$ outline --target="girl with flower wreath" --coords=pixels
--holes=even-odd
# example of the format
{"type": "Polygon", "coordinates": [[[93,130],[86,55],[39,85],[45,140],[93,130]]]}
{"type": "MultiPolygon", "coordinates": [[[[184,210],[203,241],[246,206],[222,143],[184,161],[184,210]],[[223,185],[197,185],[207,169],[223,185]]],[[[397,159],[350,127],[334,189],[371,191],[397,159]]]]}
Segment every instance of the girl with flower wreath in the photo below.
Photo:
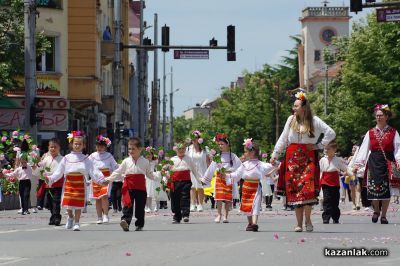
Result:
{"type": "MultiPolygon", "coordinates": [[[[145,212],[149,214],[152,210],[152,203],[154,197],[155,199],[156,187],[158,187],[159,182],[150,178],[146,177],[146,184],[147,198],[145,208],[145,212]]],[[[153,147],[149,146],[145,148],[145,157],[150,163],[151,170],[155,175],[155,168],[158,162],[156,155],[155,157],[156,151],[153,147]]],[[[159,208],[159,204],[156,204],[155,209],[154,207],[154,212],[157,212],[159,208]]]]}
{"type": "MultiPolygon", "coordinates": [[[[118,168],[118,165],[113,156],[113,155],[107,152],[107,148],[111,146],[111,140],[103,135],[98,135],[96,138],[96,151],[89,156],[89,160],[91,160],[95,168],[99,169],[103,173],[104,177],[110,176],[113,171],[118,168]]],[[[96,200],[97,224],[107,223],[109,222],[109,218],[108,214],[109,210],[109,203],[110,185],[107,184],[105,185],[98,183],[92,178],[90,188],[90,198],[96,200]]]]}
{"type": "Polygon", "coordinates": [[[100,170],[94,166],[88,156],[82,153],[85,146],[85,137],[82,131],[72,131],[67,137],[69,142],[72,147],[72,151],[63,158],[55,171],[50,175],[46,173],[44,175],[49,186],[64,177],[63,193],[62,196],[61,205],[67,209],[68,217],[66,225],[65,224],[66,229],[73,229],[73,231],[80,231],[80,218],[82,210],[85,206],[86,202],[86,185],[89,181],[89,175],[99,184],[104,177],[104,176],[100,170]]]}
{"type": "Polygon", "coordinates": [[[353,172],[356,173],[362,166],[366,166],[367,177],[365,181],[367,188],[367,198],[372,201],[372,205],[374,209],[374,213],[372,217],[372,222],[376,223],[380,217],[381,224],[389,224],[386,216],[390,201],[391,195],[399,195],[400,179],[391,178],[389,170],[397,171],[400,167],[400,139],[398,131],[394,128],[388,125],[388,121],[392,116],[392,112],[387,104],[377,104],[374,108],[376,126],[370,129],[365,136],[354,161],[354,165],[353,172]],[[395,162],[397,169],[389,169],[389,164],[395,162]]]}
{"type": "MultiPolygon", "coordinates": [[[[204,140],[202,137],[202,133],[198,130],[194,130],[190,135],[191,141],[191,145],[187,148],[186,155],[190,157],[196,166],[198,171],[201,176],[205,173],[210,163],[208,152],[205,146],[204,140]]],[[[190,211],[196,211],[201,212],[203,211],[204,197],[204,189],[202,183],[198,182],[194,175],[191,173],[192,188],[191,189],[191,202],[190,211]]]]}
{"type": "Polygon", "coordinates": [[[231,152],[230,147],[230,142],[227,135],[223,134],[217,134],[214,140],[217,144],[219,148],[221,153],[217,155],[216,151],[214,149],[210,150],[210,154],[213,156],[213,160],[206,171],[201,180],[205,184],[209,185],[215,173],[216,173],[215,181],[215,185],[214,198],[216,202],[217,210],[217,216],[214,221],[217,223],[220,223],[222,219],[223,223],[229,223],[228,216],[230,211],[232,207],[233,195],[233,191],[237,189],[237,183],[227,185],[223,178],[222,174],[227,174],[233,172],[241,166],[241,162],[237,155],[231,152]],[[222,217],[222,206],[224,202],[225,208],[225,214],[223,220],[222,217]]]}
{"type": "Polygon", "coordinates": [[[244,154],[247,159],[236,171],[228,174],[223,174],[226,178],[226,184],[237,183],[240,179],[244,180],[242,187],[242,195],[240,207],[241,214],[247,215],[248,223],[245,231],[258,231],[258,217],[261,209],[262,195],[261,180],[266,179],[266,176],[271,174],[277,169],[270,164],[260,161],[260,152],[259,145],[250,139],[245,139],[243,144],[244,148],[244,154]]]}
{"type": "Polygon", "coordinates": [[[281,152],[285,150],[285,158],[282,162],[277,188],[278,193],[286,196],[287,204],[295,207],[295,211],[297,223],[295,228],[295,232],[303,232],[303,218],[305,215],[305,224],[307,233],[313,231],[313,226],[311,220],[312,205],[318,204],[320,170],[319,169],[318,151],[333,140],[337,134],[324,122],[318,117],[313,115],[309,101],[303,91],[296,93],[293,108],[294,114],[288,118],[282,133],[277,142],[271,157],[270,162],[274,165],[281,152]],[[321,141],[321,143],[317,144],[319,138],[322,133],[324,135],[321,141]]]}

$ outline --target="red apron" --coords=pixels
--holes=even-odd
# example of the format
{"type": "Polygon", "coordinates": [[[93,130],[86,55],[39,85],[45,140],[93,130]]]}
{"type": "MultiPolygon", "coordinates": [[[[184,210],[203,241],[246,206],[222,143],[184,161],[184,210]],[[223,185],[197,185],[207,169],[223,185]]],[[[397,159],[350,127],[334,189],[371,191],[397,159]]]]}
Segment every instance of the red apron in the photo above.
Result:
{"type": "Polygon", "coordinates": [[[85,178],[83,174],[79,172],[77,172],[67,173],[64,188],[62,203],[61,203],[63,207],[69,207],[84,208],[85,206],[85,178]]]}
{"type": "Polygon", "coordinates": [[[255,180],[245,179],[242,186],[242,198],[240,208],[241,211],[245,213],[252,213],[253,208],[253,204],[259,185],[259,180],[255,180]]]}
{"type": "MultiPolygon", "coordinates": [[[[103,185],[97,184],[93,179],[92,181],[92,195],[94,199],[99,199],[105,196],[108,196],[109,185],[103,185]]],[[[110,170],[107,168],[98,169],[103,173],[104,177],[106,177],[110,176],[110,170]]]]}
{"type": "Polygon", "coordinates": [[[216,173],[215,186],[215,200],[232,201],[232,184],[228,185],[226,185],[226,181],[221,178],[221,174],[218,172],[216,173]]]}

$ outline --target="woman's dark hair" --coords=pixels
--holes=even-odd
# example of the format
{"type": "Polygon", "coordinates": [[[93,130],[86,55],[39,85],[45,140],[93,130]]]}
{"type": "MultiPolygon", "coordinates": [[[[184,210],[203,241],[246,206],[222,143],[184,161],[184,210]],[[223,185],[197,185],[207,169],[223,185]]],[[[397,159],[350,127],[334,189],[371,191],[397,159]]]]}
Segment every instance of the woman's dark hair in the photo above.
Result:
{"type": "Polygon", "coordinates": [[[24,139],[22,142],[20,148],[22,153],[23,152],[28,152],[29,150],[29,146],[28,142],[24,139]]]}
{"type": "Polygon", "coordinates": [[[58,145],[59,146],[61,146],[60,143],[59,139],[55,138],[53,138],[49,140],[49,145],[51,142],[58,145]]]}
{"type": "Polygon", "coordinates": [[[248,148],[249,151],[254,151],[257,158],[258,159],[260,160],[261,158],[260,151],[260,147],[258,143],[253,142],[252,145],[252,149],[249,150],[248,148]]]}
{"type": "Polygon", "coordinates": [[[229,147],[230,165],[231,167],[233,166],[233,162],[231,148],[229,140],[226,138],[221,138],[216,141],[221,141],[228,145],[229,147]]]}

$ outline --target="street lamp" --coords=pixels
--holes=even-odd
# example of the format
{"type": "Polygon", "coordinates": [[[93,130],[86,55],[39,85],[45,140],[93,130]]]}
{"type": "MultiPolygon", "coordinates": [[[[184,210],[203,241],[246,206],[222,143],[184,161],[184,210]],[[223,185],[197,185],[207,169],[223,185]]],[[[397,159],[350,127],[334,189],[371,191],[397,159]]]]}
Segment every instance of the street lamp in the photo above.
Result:
{"type": "MultiPolygon", "coordinates": [[[[174,147],[173,146],[174,132],[174,128],[173,120],[174,122],[173,107],[173,94],[179,91],[180,89],[178,88],[174,90],[173,91],[173,87],[171,86],[170,97],[170,148],[174,147]]],[[[172,86],[172,78],[171,80],[171,84],[172,86]]]]}

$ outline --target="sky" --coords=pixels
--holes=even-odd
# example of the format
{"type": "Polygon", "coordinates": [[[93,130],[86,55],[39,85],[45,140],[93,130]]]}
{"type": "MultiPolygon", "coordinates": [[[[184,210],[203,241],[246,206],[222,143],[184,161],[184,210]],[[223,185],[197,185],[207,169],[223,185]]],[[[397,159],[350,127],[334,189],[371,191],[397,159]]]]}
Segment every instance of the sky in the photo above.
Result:
{"type": "MultiPolygon", "coordinates": [[[[174,95],[174,116],[181,116],[183,112],[199,103],[217,98],[221,93],[221,88],[229,86],[231,82],[236,80],[245,71],[252,72],[262,69],[264,64],[276,65],[280,63],[281,57],[287,54],[287,50],[292,49],[295,44],[288,36],[300,34],[301,26],[299,19],[304,8],[309,7],[322,6],[322,1],[314,0],[250,0],[244,1],[230,0],[146,0],[146,7],[144,11],[144,18],[148,25],[154,25],[154,14],[158,13],[159,39],[159,45],[161,41],[161,27],[165,24],[170,27],[170,45],[208,45],[210,39],[216,38],[219,46],[226,46],[226,27],[233,24],[236,28],[236,62],[230,62],[226,61],[226,50],[210,50],[209,60],[174,59],[172,50],[165,55],[166,61],[166,88],[168,97],[170,90],[170,68],[173,67],[173,89],[180,89],[174,95]]],[[[158,54],[158,76],[162,83],[163,77],[163,54],[160,50],[158,54]]],[[[350,0],[331,0],[328,6],[340,6],[349,5],[350,0]]],[[[153,53],[149,52],[149,79],[153,81],[153,53]]],[[[145,35],[154,40],[154,26],[146,30],[145,35]]],[[[351,14],[353,20],[358,20],[368,13],[364,11],[357,15],[351,14]]],[[[161,82],[161,98],[163,85],[161,82]]]]}

